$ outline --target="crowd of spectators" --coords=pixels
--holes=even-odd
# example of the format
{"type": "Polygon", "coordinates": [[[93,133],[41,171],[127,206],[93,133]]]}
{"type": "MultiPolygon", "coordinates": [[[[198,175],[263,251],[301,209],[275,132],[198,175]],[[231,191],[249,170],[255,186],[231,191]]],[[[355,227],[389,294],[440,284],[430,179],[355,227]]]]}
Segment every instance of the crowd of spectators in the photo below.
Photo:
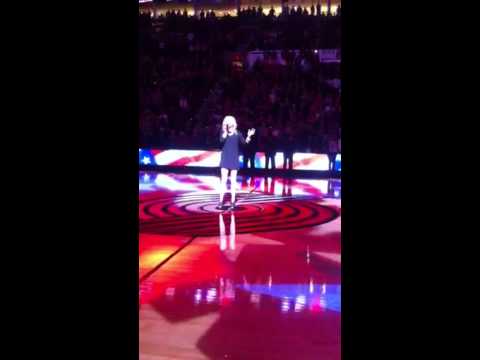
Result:
{"type": "Polygon", "coordinates": [[[140,141],[142,146],[178,148],[218,148],[219,125],[226,114],[236,116],[241,131],[252,127],[258,130],[252,141],[244,150],[245,156],[260,150],[270,155],[280,150],[287,154],[295,152],[325,152],[334,153],[340,151],[340,120],[341,108],[339,80],[340,76],[340,63],[324,63],[319,61],[316,49],[338,49],[340,45],[340,16],[317,15],[315,8],[284,11],[281,16],[265,15],[258,9],[248,9],[241,12],[238,17],[227,16],[219,18],[212,12],[204,13],[197,17],[190,17],[181,12],[171,13],[156,19],[141,15],[139,37],[140,141]],[[282,65],[273,63],[267,59],[257,61],[249,67],[243,54],[252,50],[272,50],[281,50],[282,65]]]}

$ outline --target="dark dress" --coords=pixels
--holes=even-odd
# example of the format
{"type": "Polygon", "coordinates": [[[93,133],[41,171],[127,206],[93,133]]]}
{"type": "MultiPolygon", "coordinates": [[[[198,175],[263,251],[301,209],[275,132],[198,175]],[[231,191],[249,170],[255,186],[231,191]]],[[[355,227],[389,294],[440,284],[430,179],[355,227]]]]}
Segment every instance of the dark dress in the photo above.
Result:
{"type": "Polygon", "coordinates": [[[221,155],[220,168],[223,168],[237,170],[239,169],[239,143],[245,144],[245,139],[241,133],[237,132],[236,134],[232,135],[228,135],[224,140],[220,134],[220,142],[224,143],[221,155]]]}

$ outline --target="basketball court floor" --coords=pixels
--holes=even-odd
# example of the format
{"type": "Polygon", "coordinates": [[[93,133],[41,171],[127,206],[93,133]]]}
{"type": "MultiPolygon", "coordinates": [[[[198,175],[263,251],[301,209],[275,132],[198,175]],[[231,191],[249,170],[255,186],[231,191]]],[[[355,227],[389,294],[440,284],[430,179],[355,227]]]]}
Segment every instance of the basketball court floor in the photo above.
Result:
{"type": "Polygon", "coordinates": [[[239,176],[237,184],[237,210],[217,210],[219,180],[217,176],[139,172],[140,207],[139,262],[140,290],[139,326],[140,360],[176,359],[305,359],[340,360],[341,335],[341,181],[337,179],[291,179],[239,176]]]}

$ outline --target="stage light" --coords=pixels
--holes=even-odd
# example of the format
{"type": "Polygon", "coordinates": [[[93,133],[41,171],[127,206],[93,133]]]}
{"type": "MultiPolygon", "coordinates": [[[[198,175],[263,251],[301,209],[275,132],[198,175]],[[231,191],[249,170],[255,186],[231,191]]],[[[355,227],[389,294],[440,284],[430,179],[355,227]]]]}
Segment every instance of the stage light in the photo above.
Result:
{"type": "Polygon", "coordinates": [[[207,303],[211,303],[211,302],[215,301],[217,294],[217,289],[215,288],[211,288],[207,290],[206,298],[207,302],[207,303]]]}
{"type": "Polygon", "coordinates": [[[201,301],[202,295],[202,291],[201,289],[197,289],[194,296],[194,301],[195,305],[198,305],[201,301]]]}
{"type": "Polygon", "coordinates": [[[250,298],[250,302],[254,304],[257,304],[257,306],[260,302],[260,294],[255,293],[251,293],[250,298]]]}
{"type": "Polygon", "coordinates": [[[286,297],[282,299],[281,306],[281,311],[284,313],[288,312],[290,309],[290,301],[288,297],[286,297]]]}
{"type": "Polygon", "coordinates": [[[305,306],[306,302],[306,298],[304,295],[300,295],[296,297],[296,299],[294,309],[295,312],[299,312],[303,310],[305,306]]]}
{"type": "Polygon", "coordinates": [[[165,294],[168,298],[172,298],[175,294],[175,288],[167,288],[165,294]]]}

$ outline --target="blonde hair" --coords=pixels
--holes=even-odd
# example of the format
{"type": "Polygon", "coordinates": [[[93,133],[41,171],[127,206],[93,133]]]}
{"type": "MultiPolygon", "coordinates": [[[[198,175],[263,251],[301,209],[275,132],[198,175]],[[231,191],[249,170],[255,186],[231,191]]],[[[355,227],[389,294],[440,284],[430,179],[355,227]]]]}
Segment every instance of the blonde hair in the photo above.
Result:
{"type": "Polygon", "coordinates": [[[235,118],[233,116],[229,115],[227,115],[223,120],[222,125],[222,129],[225,130],[227,129],[227,126],[233,126],[233,131],[236,131],[237,127],[237,123],[235,118]]]}

